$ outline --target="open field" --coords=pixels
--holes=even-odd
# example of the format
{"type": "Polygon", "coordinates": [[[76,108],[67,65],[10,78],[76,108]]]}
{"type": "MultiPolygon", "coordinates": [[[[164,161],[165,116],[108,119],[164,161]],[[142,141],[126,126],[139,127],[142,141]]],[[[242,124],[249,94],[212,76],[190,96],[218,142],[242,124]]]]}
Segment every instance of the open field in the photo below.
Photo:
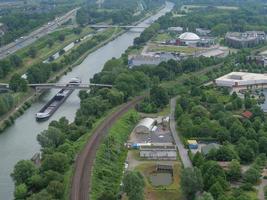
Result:
{"type": "Polygon", "coordinates": [[[161,42],[175,38],[168,33],[159,33],[161,34],[157,34],[152,40],[152,41],[161,42]]]}

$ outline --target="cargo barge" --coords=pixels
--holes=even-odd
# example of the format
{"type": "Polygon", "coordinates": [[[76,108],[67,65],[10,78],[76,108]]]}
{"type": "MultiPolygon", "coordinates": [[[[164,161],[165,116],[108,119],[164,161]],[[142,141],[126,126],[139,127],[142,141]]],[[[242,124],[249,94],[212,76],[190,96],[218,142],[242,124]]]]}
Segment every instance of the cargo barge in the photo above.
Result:
{"type": "Polygon", "coordinates": [[[37,121],[41,121],[49,119],[56,111],[65,101],[72,93],[75,90],[73,89],[68,89],[68,85],[80,83],[82,82],[79,79],[75,78],[73,78],[66,87],[67,88],[62,89],[49,101],[44,105],[38,113],[36,113],[36,119],[37,121]]]}

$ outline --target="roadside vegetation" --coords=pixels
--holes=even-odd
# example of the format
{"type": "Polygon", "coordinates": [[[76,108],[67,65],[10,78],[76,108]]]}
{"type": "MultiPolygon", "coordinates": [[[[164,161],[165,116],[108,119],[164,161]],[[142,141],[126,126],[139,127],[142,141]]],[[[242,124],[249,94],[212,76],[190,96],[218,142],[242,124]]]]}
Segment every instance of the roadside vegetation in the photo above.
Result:
{"type": "MultiPolygon", "coordinates": [[[[139,117],[136,111],[132,110],[123,116],[113,125],[109,131],[108,135],[101,144],[97,153],[92,175],[92,180],[91,199],[107,199],[113,200],[117,199],[117,197],[121,188],[122,177],[124,172],[124,164],[127,154],[127,150],[124,145],[131,131],[137,123],[139,117]]],[[[131,182],[128,183],[131,184],[131,182]]]]}
{"type": "Polygon", "coordinates": [[[41,26],[49,21],[54,20],[55,17],[65,13],[79,6],[82,2],[80,1],[72,2],[68,0],[62,0],[58,3],[54,2],[52,6],[47,2],[32,4],[30,3],[26,5],[23,5],[17,8],[5,8],[1,10],[1,15],[0,22],[4,24],[4,28],[6,33],[0,37],[0,46],[7,44],[32,31],[40,26],[41,26]]]}

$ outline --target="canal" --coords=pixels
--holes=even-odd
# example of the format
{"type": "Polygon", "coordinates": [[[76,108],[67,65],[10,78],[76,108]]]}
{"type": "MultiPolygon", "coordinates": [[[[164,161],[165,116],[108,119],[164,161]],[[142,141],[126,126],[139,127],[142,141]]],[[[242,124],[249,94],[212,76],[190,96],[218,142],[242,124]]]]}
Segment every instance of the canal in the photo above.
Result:
{"type": "MultiPolygon", "coordinates": [[[[36,152],[40,151],[40,147],[36,139],[38,133],[39,133],[47,128],[49,123],[53,120],[57,120],[64,116],[70,121],[73,121],[76,112],[80,105],[79,104],[78,91],[75,91],[48,121],[40,123],[35,121],[35,114],[58,90],[52,90],[44,96],[43,96],[41,100],[33,104],[21,117],[17,119],[14,125],[9,128],[0,135],[0,200],[9,200],[13,199],[14,184],[10,176],[10,174],[13,170],[14,165],[21,159],[30,159],[36,152]]],[[[140,35],[141,29],[133,30],[125,33],[89,55],[87,57],[82,63],[60,79],[59,82],[68,82],[73,77],[79,77],[84,82],[88,82],[90,78],[92,78],[94,74],[100,72],[105,62],[114,57],[118,58],[127,48],[133,44],[133,40],[140,35]]],[[[173,5],[172,3],[167,2],[165,7],[153,16],[140,23],[139,25],[144,26],[152,23],[152,22],[172,9],[173,5]]]]}

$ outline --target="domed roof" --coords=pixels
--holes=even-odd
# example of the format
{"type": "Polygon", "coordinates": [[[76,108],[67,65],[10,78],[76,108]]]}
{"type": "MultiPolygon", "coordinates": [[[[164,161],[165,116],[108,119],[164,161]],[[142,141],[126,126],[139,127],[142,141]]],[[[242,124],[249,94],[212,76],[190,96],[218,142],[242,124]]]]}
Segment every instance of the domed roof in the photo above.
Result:
{"type": "Polygon", "coordinates": [[[193,41],[200,40],[200,37],[194,33],[190,32],[186,32],[182,34],[179,36],[179,39],[187,41],[193,41]]]}

